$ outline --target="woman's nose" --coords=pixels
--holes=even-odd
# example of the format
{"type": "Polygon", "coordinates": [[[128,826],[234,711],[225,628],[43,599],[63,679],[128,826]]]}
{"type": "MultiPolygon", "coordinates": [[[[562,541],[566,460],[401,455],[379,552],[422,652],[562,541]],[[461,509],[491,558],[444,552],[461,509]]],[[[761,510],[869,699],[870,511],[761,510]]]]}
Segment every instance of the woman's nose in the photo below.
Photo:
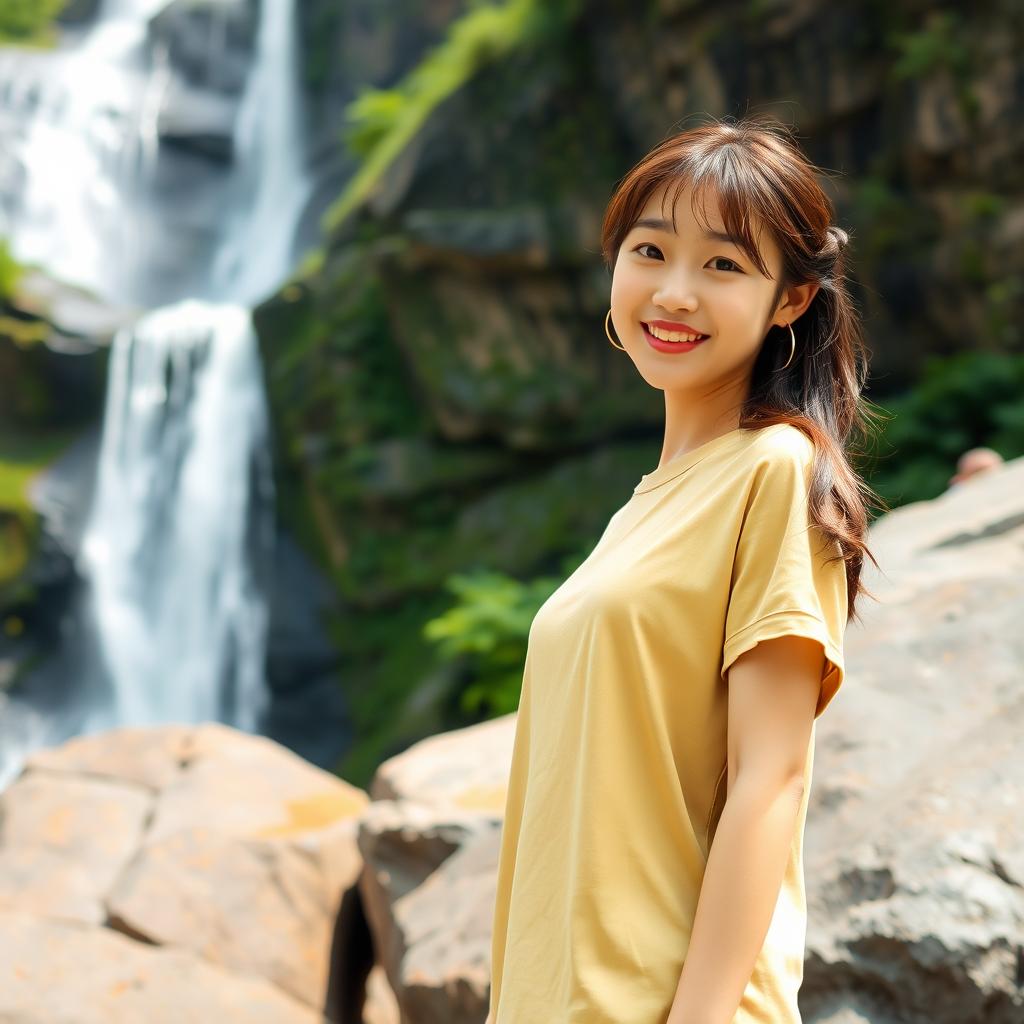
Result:
{"type": "Polygon", "coordinates": [[[682,283],[665,284],[657,289],[652,297],[656,304],[667,309],[681,309],[694,310],[698,304],[698,299],[693,289],[682,283]]]}
{"type": "Polygon", "coordinates": [[[695,309],[698,303],[698,299],[692,273],[685,269],[678,267],[672,268],[664,267],[658,281],[658,286],[653,296],[654,301],[665,308],[672,309],[677,308],[691,310],[695,309]]]}

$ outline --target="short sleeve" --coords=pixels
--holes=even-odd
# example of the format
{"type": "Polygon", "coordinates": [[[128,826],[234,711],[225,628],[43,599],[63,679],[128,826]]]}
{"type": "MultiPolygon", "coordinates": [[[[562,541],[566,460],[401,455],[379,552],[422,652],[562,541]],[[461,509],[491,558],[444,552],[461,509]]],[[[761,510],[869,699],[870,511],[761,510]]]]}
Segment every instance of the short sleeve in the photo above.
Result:
{"type": "Polygon", "coordinates": [[[845,563],[840,559],[828,564],[827,559],[840,553],[839,541],[830,541],[809,519],[808,501],[813,452],[810,440],[806,444],[778,446],[760,456],[752,481],[736,547],[726,618],[721,677],[726,681],[728,669],[738,657],[763,640],[792,634],[819,641],[825,656],[821,688],[814,718],[818,718],[838,690],[844,677],[843,639],[847,617],[847,584],[845,563]]]}

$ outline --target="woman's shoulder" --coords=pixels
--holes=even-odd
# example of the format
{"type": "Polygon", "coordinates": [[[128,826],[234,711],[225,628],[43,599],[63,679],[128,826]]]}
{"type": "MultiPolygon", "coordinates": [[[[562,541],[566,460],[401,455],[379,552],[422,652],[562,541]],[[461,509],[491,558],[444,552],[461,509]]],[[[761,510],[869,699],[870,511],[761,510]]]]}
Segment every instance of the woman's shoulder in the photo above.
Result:
{"type": "Polygon", "coordinates": [[[790,423],[778,423],[757,429],[749,450],[750,455],[756,462],[793,461],[803,465],[809,464],[813,459],[815,450],[814,443],[802,429],[790,423]]]}

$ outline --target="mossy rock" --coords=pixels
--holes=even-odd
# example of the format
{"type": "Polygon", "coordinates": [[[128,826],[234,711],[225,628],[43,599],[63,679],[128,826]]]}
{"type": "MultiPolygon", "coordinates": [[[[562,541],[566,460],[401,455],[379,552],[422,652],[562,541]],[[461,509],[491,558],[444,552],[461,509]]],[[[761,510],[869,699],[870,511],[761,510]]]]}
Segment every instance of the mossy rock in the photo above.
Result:
{"type": "Polygon", "coordinates": [[[561,556],[598,536],[612,513],[630,496],[633,487],[656,460],[656,442],[641,441],[611,444],[537,467],[534,472],[496,485],[491,481],[478,480],[474,488],[438,490],[406,503],[368,505],[347,502],[337,506],[334,518],[342,523],[348,559],[334,574],[346,602],[361,609],[389,608],[417,593],[433,593],[451,573],[474,568],[491,568],[517,575],[551,570],[561,556]]]}

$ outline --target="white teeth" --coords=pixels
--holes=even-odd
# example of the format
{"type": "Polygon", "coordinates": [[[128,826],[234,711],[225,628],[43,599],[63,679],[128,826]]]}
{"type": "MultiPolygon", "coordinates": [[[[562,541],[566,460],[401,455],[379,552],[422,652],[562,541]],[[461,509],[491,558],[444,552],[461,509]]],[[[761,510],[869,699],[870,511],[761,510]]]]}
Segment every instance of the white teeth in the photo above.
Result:
{"type": "Polygon", "coordinates": [[[699,334],[685,333],[665,331],[647,324],[647,329],[652,335],[660,340],[672,342],[692,342],[704,336],[699,334]]]}

